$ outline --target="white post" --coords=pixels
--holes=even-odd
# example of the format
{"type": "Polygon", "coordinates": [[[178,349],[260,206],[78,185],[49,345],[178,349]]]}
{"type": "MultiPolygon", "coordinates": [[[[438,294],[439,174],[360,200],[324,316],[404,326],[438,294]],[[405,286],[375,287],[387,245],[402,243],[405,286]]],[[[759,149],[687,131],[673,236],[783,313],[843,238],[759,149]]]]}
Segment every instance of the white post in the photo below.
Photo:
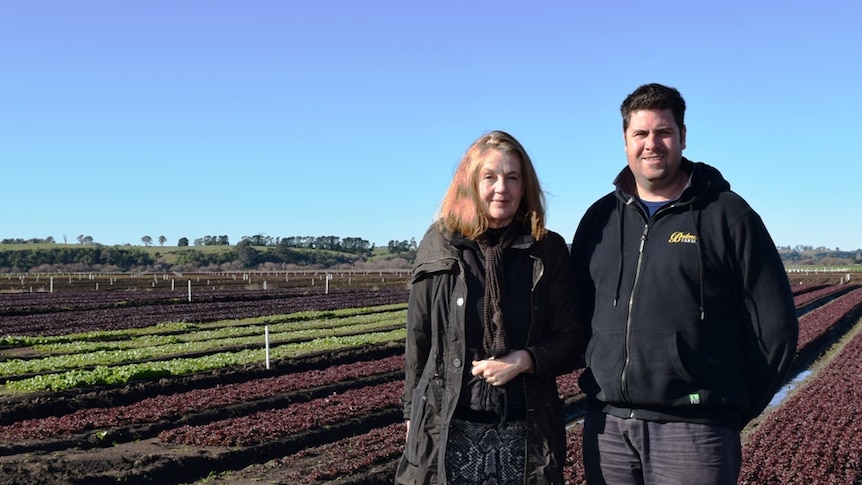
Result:
{"type": "Polygon", "coordinates": [[[265,351],[266,365],[266,369],[270,369],[270,352],[269,329],[269,325],[265,325],[265,351]]]}
{"type": "Polygon", "coordinates": [[[51,277],[50,280],[50,293],[53,293],[53,277],[51,277]]]}
{"type": "Polygon", "coordinates": [[[192,300],[192,287],[191,280],[188,280],[188,301],[191,302],[192,300]]]}
{"type": "Polygon", "coordinates": [[[329,275],[327,274],[325,278],[325,294],[328,294],[329,286],[329,275]]]}

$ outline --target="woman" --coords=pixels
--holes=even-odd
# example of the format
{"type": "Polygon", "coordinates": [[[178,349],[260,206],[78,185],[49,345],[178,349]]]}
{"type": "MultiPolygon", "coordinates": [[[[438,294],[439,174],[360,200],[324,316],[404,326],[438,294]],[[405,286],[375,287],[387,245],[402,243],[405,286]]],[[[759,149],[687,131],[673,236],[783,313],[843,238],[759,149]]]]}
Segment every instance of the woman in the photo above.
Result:
{"type": "Polygon", "coordinates": [[[479,138],[466,152],[443,199],[437,220],[428,230],[418,248],[408,307],[404,412],[407,423],[407,443],[396,474],[396,483],[529,483],[562,484],[565,455],[565,422],[555,376],[573,371],[585,346],[584,326],[576,320],[567,245],[560,235],[545,229],[544,197],[532,162],[521,144],[506,132],[494,131],[479,138]]]}

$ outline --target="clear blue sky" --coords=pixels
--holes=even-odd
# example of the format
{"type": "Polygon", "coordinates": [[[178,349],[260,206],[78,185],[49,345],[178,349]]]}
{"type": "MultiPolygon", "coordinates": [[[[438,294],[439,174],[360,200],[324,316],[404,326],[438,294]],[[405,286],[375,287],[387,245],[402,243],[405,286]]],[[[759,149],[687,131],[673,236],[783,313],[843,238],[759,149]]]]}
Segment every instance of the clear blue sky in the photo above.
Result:
{"type": "Polygon", "coordinates": [[[0,147],[5,207],[0,238],[45,238],[73,242],[83,234],[103,244],[142,244],[141,236],[166,237],[171,246],[180,238],[227,235],[232,244],[250,235],[360,237],[380,246],[391,240],[420,239],[433,218],[457,162],[472,141],[486,131],[502,128],[517,137],[532,155],[548,198],[548,226],[570,240],[583,212],[597,198],[612,190],[612,180],[625,163],[618,105],[637,85],[656,81],[678,87],[687,101],[687,158],[715,165],[762,217],[777,244],[862,249],[859,190],[862,180],[858,118],[862,112],[862,2],[847,0],[751,2],[734,0],[721,2],[449,1],[92,1],[7,1],[0,3],[0,147]]]}

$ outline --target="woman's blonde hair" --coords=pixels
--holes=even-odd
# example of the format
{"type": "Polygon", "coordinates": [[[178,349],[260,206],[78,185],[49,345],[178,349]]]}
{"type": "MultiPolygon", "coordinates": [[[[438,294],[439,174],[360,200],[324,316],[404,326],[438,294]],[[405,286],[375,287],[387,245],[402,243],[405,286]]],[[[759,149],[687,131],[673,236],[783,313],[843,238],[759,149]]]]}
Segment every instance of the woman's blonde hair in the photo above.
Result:
{"type": "Polygon", "coordinates": [[[476,239],[488,229],[489,225],[487,210],[479,195],[478,183],[480,171],[489,151],[496,150],[506,154],[512,154],[520,160],[524,194],[513,220],[528,224],[535,239],[540,240],[547,232],[545,225],[545,199],[535,169],[529,156],[523,146],[511,135],[503,131],[495,130],[480,137],[468,148],[457,168],[441,204],[438,218],[438,222],[443,229],[455,233],[460,233],[470,239],[476,239]]]}

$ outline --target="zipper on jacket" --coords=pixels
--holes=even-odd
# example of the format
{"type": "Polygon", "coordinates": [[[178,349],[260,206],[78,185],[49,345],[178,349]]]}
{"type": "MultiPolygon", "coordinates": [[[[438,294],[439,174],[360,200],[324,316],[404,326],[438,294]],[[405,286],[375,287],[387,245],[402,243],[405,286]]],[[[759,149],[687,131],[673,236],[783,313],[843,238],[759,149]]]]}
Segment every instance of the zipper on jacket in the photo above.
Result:
{"type": "Polygon", "coordinates": [[[631,402],[627,393],[627,373],[630,362],[630,353],[632,334],[632,315],[634,299],[637,289],[642,266],[643,256],[645,245],[648,239],[648,234],[650,227],[649,223],[645,223],[641,237],[637,259],[636,269],[628,303],[626,319],[625,338],[625,357],[620,379],[620,390],[621,394],[626,401],[631,402]]]}

